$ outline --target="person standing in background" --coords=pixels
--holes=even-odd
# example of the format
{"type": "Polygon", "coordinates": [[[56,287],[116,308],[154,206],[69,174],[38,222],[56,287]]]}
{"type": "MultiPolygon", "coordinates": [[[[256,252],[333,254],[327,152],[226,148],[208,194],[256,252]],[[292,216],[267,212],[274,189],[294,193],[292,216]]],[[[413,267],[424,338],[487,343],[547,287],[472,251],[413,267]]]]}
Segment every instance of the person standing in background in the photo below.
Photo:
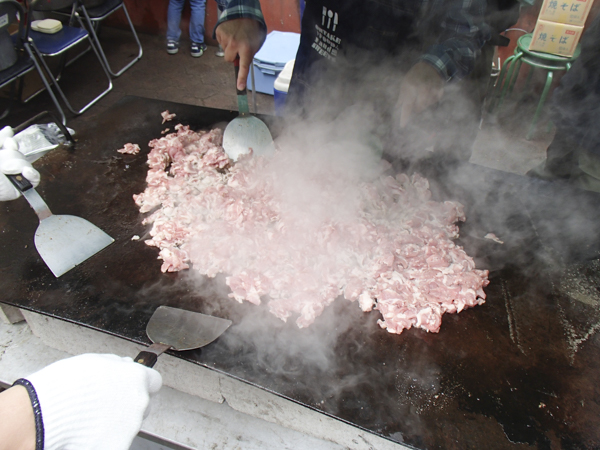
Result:
{"type": "MultiPolygon", "coordinates": [[[[486,0],[344,0],[316,0],[306,3],[301,22],[300,40],[286,102],[288,114],[324,123],[353,110],[372,111],[375,136],[394,152],[390,159],[416,152],[428,156],[432,149],[465,161],[470,157],[472,143],[478,130],[482,98],[479,91],[474,89],[470,77],[481,57],[481,49],[491,38],[491,29],[485,21],[488,9],[486,0]]],[[[218,20],[214,35],[224,49],[226,62],[239,58],[238,90],[244,88],[253,57],[265,40],[267,31],[259,0],[229,0],[227,7],[218,20]]]]}
{"type": "MultiPolygon", "coordinates": [[[[189,34],[192,42],[190,48],[191,56],[196,57],[202,56],[207,47],[204,41],[204,27],[206,4],[206,0],[190,0],[191,11],[191,15],[189,27],[189,34]]],[[[182,13],[185,4],[185,0],[170,0],[168,8],[167,27],[167,53],[172,54],[176,54],[179,49],[179,41],[181,34],[181,30],[180,26],[182,13]]]]}

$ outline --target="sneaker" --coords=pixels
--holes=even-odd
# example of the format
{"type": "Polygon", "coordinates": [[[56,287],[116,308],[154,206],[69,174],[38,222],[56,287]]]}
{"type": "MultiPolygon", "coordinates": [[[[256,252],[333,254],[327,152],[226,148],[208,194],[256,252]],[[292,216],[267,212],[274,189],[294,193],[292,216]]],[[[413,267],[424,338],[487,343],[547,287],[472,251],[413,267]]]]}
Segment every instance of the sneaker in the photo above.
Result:
{"type": "Polygon", "coordinates": [[[167,53],[170,54],[175,54],[178,52],[179,48],[179,43],[175,41],[168,41],[167,44],[167,53]]]}
{"type": "Polygon", "coordinates": [[[220,44],[219,45],[217,52],[214,54],[218,57],[224,57],[224,52],[220,44]]]}
{"type": "Polygon", "coordinates": [[[200,44],[196,43],[192,43],[191,46],[191,56],[195,57],[199,57],[202,56],[207,47],[206,46],[206,45],[202,43],[200,44]]]}

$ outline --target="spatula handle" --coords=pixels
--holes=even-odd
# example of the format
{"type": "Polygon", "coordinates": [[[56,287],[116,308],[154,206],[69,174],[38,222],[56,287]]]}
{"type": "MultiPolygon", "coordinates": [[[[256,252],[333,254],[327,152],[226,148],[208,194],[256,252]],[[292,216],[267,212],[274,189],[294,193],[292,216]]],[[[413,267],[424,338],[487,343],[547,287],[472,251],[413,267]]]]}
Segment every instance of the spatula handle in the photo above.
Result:
{"type": "Polygon", "coordinates": [[[135,362],[139,363],[147,367],[152,368],[156,363],[158,359],[158,355],[155,353],[150,352],[146,351],[143,351],[138,354],[134,360],[134,362],[135,362]]]}
{"type": "Polygon", "coordinates": [[[32,188],[33,186],[29,180],[22,175],[20,174],[16,174],[18,175],[5,175],[21,193],[27,190],[32,188]]]}
{"type": "Polygon", "coordinates": [[[249,109],[247,97],[247,89],[245,88],[242,90],[237,89],[237,81],[239,73],[239,56],[234,61],[235,77],[236,89],[238,104],[238,110],[240,114],[249,114],[249,109]]]}
{"type": "Polygon", "coordinates": [[[6,175],[16,188],[21,192],[23,196],[29,203],[38,216],[39,220],[41,221],[53,215],[48,206],[45,202],[33,187],[29,180],[19,173],[18,175],[6,175]]]}
{"type": "Polygon", "coordinates": [[[240,60],[238,55],[234,61],[235,76],[236,84],[236,91],[237,95],[247,95],[247,89],[246,87],[242,90],[237,89],[237,80],[239,73],[239,64],[240,60]]]}
{"type": "Polygon", "coordinates": [[[152,368],[156,363],[159,356],[167,350],[171,348],[171,346],[164,344],[158,343],[154,343],[146,350],[141,351],[134,359],[134,361],[143,365],[147,367],[152,368]]]}

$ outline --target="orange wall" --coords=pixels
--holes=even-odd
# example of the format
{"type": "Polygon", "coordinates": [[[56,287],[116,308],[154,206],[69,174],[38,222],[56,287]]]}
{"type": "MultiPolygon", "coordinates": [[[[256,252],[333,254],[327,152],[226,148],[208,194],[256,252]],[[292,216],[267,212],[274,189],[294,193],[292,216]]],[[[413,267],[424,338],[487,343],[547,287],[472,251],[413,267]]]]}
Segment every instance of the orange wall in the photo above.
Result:
{"type": "MultiPolygon", "coordinates": [[[[129,14],[137,30],[144,33],[166,35],[166,27],[168,0],[124,0],[129,14]]],[[[298,0],[260,0],[268,31],[287,31],[300,32],[299,4],[298,0]]],[[[214,0],[207,0],[205,25],[206,31],[206,41],[213,44],[212,35],[217,19],[218,11],[214,0]]],[[[119,12],[109,19],[108,25],[121,27],[126,26],[126,20],[123,13],[119,12]]],[[[188,28],[190,12],[188,3],[186,4],[181,24],[184,38],[188,38],[188,28]]]]}

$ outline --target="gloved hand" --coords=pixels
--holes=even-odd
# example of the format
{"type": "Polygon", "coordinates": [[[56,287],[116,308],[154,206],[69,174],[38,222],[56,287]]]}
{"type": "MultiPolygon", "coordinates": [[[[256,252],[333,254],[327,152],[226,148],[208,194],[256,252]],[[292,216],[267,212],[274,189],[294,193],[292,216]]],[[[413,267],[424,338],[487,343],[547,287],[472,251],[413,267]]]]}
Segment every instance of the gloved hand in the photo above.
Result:
{"type": "Polygon", "coordinates": [[[18,145],[12,137],[7,137],[3,142],[4,148],[0,149],[0,201],[7,201],[17,199],[21,194],[8,179],[4,174],[21,174],[30,181],[35,188],[40,183],[40,175],[38,171],[34,169],[30,163],[26,160],[25,156],[18,151],[18,145]]]}
{"type": "MultiPolygon", "coordinates": [[[[130,358],[125,358],[110,354],[84,354],[56,362],[16,383],[24,385],[32,397],[31,386],[35,391],[39,404],[44,440],[42,448],[46,450],[71,449],[95,449],[128,450],[141,425],[149,406],[150,395],[157,393],[162,384],[162,377],[158,372],[135,362],[130,358]]],[[[38,439],[40,435],[39,411],[36,411],[35,399],[32,399],[36,421],[38,439]]]]}

